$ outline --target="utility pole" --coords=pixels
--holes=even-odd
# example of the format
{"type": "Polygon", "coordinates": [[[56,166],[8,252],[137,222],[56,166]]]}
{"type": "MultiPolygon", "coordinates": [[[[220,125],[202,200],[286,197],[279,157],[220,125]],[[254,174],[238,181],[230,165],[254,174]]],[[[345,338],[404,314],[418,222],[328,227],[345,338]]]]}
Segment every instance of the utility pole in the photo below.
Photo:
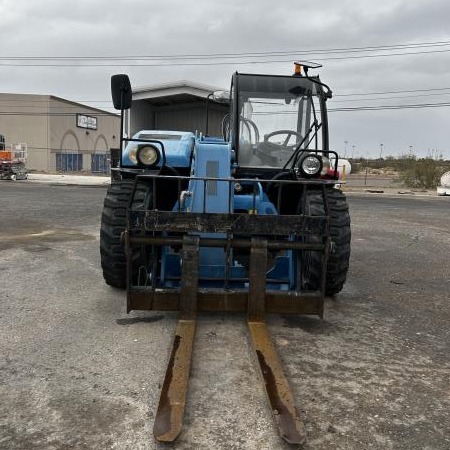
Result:
{"type": "Polygon", "coordinates": [[[352,145],[352,159],[354,159],[354,155],[355,149],[356,146],[354,145],[352,145]]]}
{"type": "Polygon", "coordinates": [[[348,141],[345,140],[344,143],[345,144],[344,149],[344,158],[346,158],[347,147],[348,141]]]}
{"type": "Polygon", "coordinates": [[[367,186],[367,179],[369,167],[368,168],[369,162],[369,156],[370,155],[366,154],[366,163],[365,174],[365,178],[364,185],[367,186]]]}

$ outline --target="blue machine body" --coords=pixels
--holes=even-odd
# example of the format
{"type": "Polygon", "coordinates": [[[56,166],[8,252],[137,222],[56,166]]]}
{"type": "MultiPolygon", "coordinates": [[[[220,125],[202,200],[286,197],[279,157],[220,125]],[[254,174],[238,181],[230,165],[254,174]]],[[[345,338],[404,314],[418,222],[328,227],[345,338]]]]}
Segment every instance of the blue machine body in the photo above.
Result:
{"type": "MultiPolygon", "coordinates": [[[[138,164],[130,158],[130,151],[138,145],[146,143],[149,140],[153,140],[155,145],[161,149],[161,145],[158,141],[163,143],[166,160],[166,164],[173,167],[190,167],[193,150],[195,143],[195,134],[191,132],[168,131],[156,130],[141,130],[132,137],[133,141],[128,142],[122,154],[122,166],[135,168],[138,164]],[[143,138],[146,141],[138,141],[143,138]]],[[[159,168],[162,164],[162,157],[158,164],[159,168]]]]}
{"type": "MultiPolygon", "coordinates": [[[[226,214],[235,212],[261,215],[278,214],[276,207],[269,200],[262,187],[261,183],[257,181],[248,181],[251,189],[243,189],[239,192],[230,181],[233,168],[233,154],[228,143],[223,140],[200,137],[196,139],[192,155],[190,179],[187,190],[183,192],[183,200],[174,205],[174,210],[183,213],[195,212],[200,213],[222,213],[226,214]]],[[[248,275],[244,266],[234,259],[232,249],[228,253],[222,248],[201,248],[199,256],[199,285],[203,287],[223,287],[225,277],[227,276],[230,288],[246,288],[248,275]]],[[[290,290],[294,285],[294,262],[292,256],[292,251],[286,251],[284,255],[276,257],[273,267],[267,271],[267,288],[274,290],[290,290]]],[[[167,288],[178,287],[181,274],[181,258],[179,253],[175,252],[168,247],[163,247],[162,251],[160,280],[162,286],[167,288]]],[[[166,155],[167,160],[173,160],[172,149],[176,147],[165,143],[166,155]]],[[[227,237],[221,234],[217,234],[192,232],[191,234],[203,237],[227,237]]],[[[175,148],[179,155],[180,147],[175,148]]]]}

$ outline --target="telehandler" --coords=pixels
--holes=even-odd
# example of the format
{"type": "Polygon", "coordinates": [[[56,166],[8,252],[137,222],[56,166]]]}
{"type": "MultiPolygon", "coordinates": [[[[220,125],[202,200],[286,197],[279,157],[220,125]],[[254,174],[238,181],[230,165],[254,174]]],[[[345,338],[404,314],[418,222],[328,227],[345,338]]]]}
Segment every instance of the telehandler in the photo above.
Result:
{"type": "Polygon", "coordinates": [[[114,107],[121,111],[121,148],[104,204],[101,225],[100,246],[103,275],[107,285],[127,289],[127,311],[138,310],[179,311],[179,318],[154,424],[154,437],[160,442],[173,442],[181,432],[197,317],[200,312],[245,312],[251,339],[275,422],[283,439],[289,443],[302,445],[305,441],[305,430],[265,322],[266,314],[308,314],[323,317],[325,296],[331,296],[341,291],[346,280],[350,254],[350,219],[345,194],[339,190],[338,154],[329,149],[326,101],[332,97],[331,89],[316,76],[307,75],[309,70],[321,67],[315,63],[295,63],[295,74],[289,76],[233,73],[229,98],[230,109],[223,123],[223,136],[219,138],[190,132],[159,130],[143,130],[126,139],[123,134],[124,113],[132,104],[131,84],[127,75],[114,75],[111,80],[114,107]]]}

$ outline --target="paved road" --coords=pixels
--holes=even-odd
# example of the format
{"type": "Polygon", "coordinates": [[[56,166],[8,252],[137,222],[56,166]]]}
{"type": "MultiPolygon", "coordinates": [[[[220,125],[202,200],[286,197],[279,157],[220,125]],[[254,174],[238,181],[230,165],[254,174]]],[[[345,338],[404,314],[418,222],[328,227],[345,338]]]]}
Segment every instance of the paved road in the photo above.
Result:
{"type": "MultiPolygon", "coordinates": [[[[2,353],[0,364],[0,449],[145,449],[168,448],[155,444],[150,433],[176,321],[176,314],[142,312],[125,315],[124,294],[103,284],[99,266],[98,228],[105,187],[51,186],[30,183],[0,184],[0,334],[2,353]]],[[[307,449],[450,449],[450,332],[450,262],[450,198],[394,197],[349,193],[353,235],[352,264],[346,289],[335,299],[327,300],[325,321],[307,317],[272,316],[269,320],[270,329],[281,356],[308,431],[307,449]]],[[[254,364],[243,316],[205,315],[199,321],[184,430],[174,449],[285,449],[274,429],[254,364]]]]}

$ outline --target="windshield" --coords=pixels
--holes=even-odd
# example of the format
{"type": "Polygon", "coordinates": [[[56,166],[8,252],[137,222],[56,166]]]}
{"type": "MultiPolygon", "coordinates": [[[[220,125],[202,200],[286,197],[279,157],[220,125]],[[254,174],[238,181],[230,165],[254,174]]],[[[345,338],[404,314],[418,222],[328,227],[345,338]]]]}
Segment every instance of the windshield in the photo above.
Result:
{"type": "Polygon", "coordinates": [[[239,100],[238,98],[239,120],[239,165],[245,167],[267,167],[282,168],[287,164],[293,153],[298,147],[310,150],[322,150],[322,133],[319,132],[321,124],[321,117],[319,93],[320,86],[305,78],[295,77],[284,77],[257,75],[240,75],[238,82],[239,100]]]}

